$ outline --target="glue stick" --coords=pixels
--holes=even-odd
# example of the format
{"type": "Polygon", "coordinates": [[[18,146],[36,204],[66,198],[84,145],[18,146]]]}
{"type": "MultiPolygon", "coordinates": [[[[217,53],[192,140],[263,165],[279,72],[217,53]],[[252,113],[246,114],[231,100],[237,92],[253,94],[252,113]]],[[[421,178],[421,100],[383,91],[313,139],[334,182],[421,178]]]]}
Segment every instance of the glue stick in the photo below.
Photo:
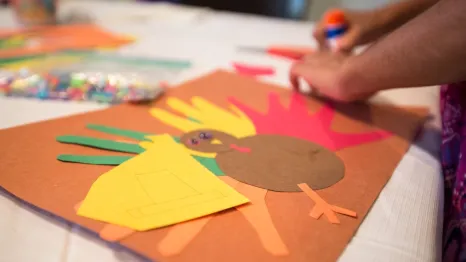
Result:
{"type": "Polygon", "coordinates": [[[344,15],[343,11],[339,10],[333,10],[326,13],[325,18],[326,30],[326,34],[327,42],[331,50],[334,51],[338,49],[338,41],[346,32],[348,28],[347,22],[344,15]]]}

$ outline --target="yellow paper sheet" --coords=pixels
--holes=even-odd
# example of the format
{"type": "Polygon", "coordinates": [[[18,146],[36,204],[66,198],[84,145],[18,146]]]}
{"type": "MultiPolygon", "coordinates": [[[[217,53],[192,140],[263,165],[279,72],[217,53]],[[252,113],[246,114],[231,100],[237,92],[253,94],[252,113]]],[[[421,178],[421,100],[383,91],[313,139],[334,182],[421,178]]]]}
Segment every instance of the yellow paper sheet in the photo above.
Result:
{"type": "Polygon", "coordinates": [[[191,157],[181,144],[176,143],[169,135],[161,135],[153,138],[153,146],[143,153],[131,159],[102,175],[95,181],[78,211],[78,215],[130,228],[139,231],[144,231],[170,225],[200,217],[240,205],[249,202],[249,200],[224,183],[208,170],[191,157]]]}

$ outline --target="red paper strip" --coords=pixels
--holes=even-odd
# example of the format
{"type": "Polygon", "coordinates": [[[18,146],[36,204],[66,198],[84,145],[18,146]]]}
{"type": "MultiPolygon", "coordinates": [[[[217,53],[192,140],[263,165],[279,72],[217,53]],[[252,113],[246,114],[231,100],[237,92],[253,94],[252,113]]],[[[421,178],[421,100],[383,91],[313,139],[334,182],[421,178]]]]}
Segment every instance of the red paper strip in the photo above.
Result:
{"type": "Polygon", "coordinates": [[[261,76],[270,76],[275,74],[275,70],[273,67],[267,66],[248,65],[243,63],[233,62],[233,66],[238,74],[250,76],[254,77],[261,76]]]}

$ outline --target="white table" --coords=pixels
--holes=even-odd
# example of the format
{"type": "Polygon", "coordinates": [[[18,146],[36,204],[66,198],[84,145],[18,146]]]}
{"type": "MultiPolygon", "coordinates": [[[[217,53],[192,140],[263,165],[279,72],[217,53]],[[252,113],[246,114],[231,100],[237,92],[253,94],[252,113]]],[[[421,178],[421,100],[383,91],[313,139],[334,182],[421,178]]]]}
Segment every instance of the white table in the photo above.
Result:
{"type": "MultiPolygon", "coordinates": [[[[275,76],[260,79],[288,87],[287,73],[290,63],[285,60],[262,55],[237,52],[237,46],[264,46],[271,44],[315,45],[310,38],[311,23],[289,21],[228,13],[219,13],[206,9],[181,7],[164,4],[147,4],[123,2],[67,1],[62,3],[61,14],[73,12],[89,13],[99,25],[110,30],[135,36],[139,39],[135,44],[121,48],[118,53],[131,55],[190,59],[194,64],[194,68],[180,77],[179,82],[217,68],[230,69],[231,60],[275,66],[278,72],[275,76]]],[[[341,261],[438,261],[440,253],[443,193],[443,183],[438,160],[434,156],[438,151],[438,130],[430,128],[404,157],[358,231],[340,258],[341,261]]],[[[100,242],[73,228],[66,227],[26,208],[4,195],[0,195],[0,262],[16,262],[31,261],[40,262],[67,261],[71,262],[84,261],[134,261],[126,254],[121,254],[106,247],[100,242]]],[[[72,103],[0,98],[0,128],[6,128],[43,120],[100,109],[104,106],[88,103],[72,103]]],[[[387,91],[377,96],[374,100],[391,104],[428,106],[436,118],[433,125],[438,127],[438,87],[428,87],[416,89],[387,91]]],[[[16,26],[10,10],[0,10],[0,23],[2,27],[16,26]]]]}

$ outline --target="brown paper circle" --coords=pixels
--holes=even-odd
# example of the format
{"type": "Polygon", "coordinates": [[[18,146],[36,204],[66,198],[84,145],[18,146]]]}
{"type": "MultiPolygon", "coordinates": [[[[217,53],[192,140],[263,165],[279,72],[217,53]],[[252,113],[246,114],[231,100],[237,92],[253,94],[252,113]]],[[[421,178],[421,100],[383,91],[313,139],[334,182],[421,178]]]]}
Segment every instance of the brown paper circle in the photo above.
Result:
{"type": "Polygon", "coordinates": [[[257,135],[238,140],[238,146],[249,148],[252,150],[246,153],[233,150],[218,153],[216,159],[219,166],[225,174],[237,180],[250,185],[274,191],[285,192],[290,192],[301,191],[296,184],[304,183],[308,184],[311,188],[316,190],[329,187],[341,180],[344,176],[344,165],[340,158],[331,151],[317,144],[307,141],[291,137],[276,135],[257,135]]]}

